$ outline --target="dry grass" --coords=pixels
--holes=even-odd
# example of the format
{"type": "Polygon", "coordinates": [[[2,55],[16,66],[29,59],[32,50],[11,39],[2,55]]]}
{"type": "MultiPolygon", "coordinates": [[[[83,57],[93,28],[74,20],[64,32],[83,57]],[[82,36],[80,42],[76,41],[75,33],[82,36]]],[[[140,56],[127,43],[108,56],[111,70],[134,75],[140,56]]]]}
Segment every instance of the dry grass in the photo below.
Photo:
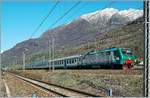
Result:
{"type": "Polygon", "coordinates": [[[22,73],[21,71],[18,71],[18,73],[31,77],[42,80],[48,82],[54,83],[60,85],[73,88],[75,89],[84,90],[82,91],[90,92],[97,95],[101,92],[101,88],[106,88],[104,89],[112,88],[113,90],[113,95],[116,96],[142,96],[143,92],[143,79],[142,70],[132,70],[128,72],[126,72],[122,70],[56,70],[52,72],[53,71],[39,70],[29,70],[22,73]]]}

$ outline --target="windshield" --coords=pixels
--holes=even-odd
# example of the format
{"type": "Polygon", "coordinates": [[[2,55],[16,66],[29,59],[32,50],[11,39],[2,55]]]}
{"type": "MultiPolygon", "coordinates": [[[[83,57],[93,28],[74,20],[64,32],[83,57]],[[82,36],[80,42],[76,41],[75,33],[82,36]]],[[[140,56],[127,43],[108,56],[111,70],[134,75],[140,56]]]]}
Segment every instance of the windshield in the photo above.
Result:
{"type": "Polygon", "coordinates": [[[126,56],[132,56],[132,51],[128,49],[122,49],[122,54],[126,56]]]}

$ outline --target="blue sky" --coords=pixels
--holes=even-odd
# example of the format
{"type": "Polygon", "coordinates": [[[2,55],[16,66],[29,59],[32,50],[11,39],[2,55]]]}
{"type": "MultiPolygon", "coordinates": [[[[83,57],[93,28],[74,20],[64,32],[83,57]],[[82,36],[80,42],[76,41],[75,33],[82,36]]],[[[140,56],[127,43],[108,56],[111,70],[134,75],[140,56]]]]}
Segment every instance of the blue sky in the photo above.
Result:
{"type": "MultiPolygon", "coordinates": [[[[2,37],[1,50],[4,51],[11,48],[18,43],[23,41],[29,39],[31,35],[42,20],[48,13],[49,11],[56,2],[55,0],[51,1],[46,1],[42,2],[42,0],[37,2],[26,2],[24,1],[24,2],[10,1],[12,2],[7,1],[3,2],[1,8],[1,32],[2,37]]],[[[58,19],[58,17],[59,17],[75,4],[77,1],[73,0],[75,1],[61,1],[57,6],[53,12],[44,23],[40,28],[34,35],[33,38],[39,37],[41,34],[51,28],[53,28],[59,25],[64,24],[73,20],[79,17],[83,14],[89,13],[98,10],[102,9],[111,2],[109,0],[105,0],[101,1],[102,0],[98,0],[95,2],[87,1],[83,1],[75,8],[60,21],[55,25],[52,27],[50,27],[52,23],[58,19]]],[[[133,1],[123,2],[120,0],[116,0],[110,7],[122,10],[125,9],[133,8],[138,9],[136,8],[142,7],[141,9],[143,9],[143,3],[142,1],[133,1]]]]}

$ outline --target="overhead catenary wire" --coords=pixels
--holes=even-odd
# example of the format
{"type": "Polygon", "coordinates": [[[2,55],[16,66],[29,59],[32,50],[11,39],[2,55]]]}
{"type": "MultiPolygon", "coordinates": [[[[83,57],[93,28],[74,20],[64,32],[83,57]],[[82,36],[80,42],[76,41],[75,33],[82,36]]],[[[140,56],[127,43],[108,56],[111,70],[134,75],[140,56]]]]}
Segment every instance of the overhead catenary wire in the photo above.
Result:
{"type": "Polygon", "coordinates": [[[31,39],[33,36],[40,28],[47,19],[52,13],[57,6],[60,2],[61,1],[57,1],[53,6],[48,13],[40,23],[31,35],[29,39],[31,39]]]}
{"type": "Polygon", "coordinates": [[[76,3],[68,10],[61,16],[52,24],[51,25],[50,27],[52,27],[58,22],[62,19],[72,10],[82,2],[80,1],[79,1],[76,3]]]}

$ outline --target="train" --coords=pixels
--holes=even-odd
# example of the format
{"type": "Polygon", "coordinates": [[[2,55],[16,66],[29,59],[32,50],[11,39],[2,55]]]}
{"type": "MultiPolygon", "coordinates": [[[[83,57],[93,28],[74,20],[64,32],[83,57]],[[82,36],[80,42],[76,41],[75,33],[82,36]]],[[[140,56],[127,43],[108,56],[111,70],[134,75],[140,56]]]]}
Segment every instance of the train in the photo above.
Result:
{"type": "Polygon", "coordinates": [[[135,62],[137,58],[138,57],[134,56],[132,50],[128,48],[118,48],[112,47],[114,48],[109,48],[101,50],[97,50],[89,51],[89,52],[77,55],[70,56],[61,58],[59,58],[51,60],[45,60],[33,62],[24,66],[26,67],[24,68],[29,69],[37,69],[54,68],[56,69],[61,68],[65,69],[74,68],[117,68],[128,69],[133,67],[133,62],[135,62]]]}

